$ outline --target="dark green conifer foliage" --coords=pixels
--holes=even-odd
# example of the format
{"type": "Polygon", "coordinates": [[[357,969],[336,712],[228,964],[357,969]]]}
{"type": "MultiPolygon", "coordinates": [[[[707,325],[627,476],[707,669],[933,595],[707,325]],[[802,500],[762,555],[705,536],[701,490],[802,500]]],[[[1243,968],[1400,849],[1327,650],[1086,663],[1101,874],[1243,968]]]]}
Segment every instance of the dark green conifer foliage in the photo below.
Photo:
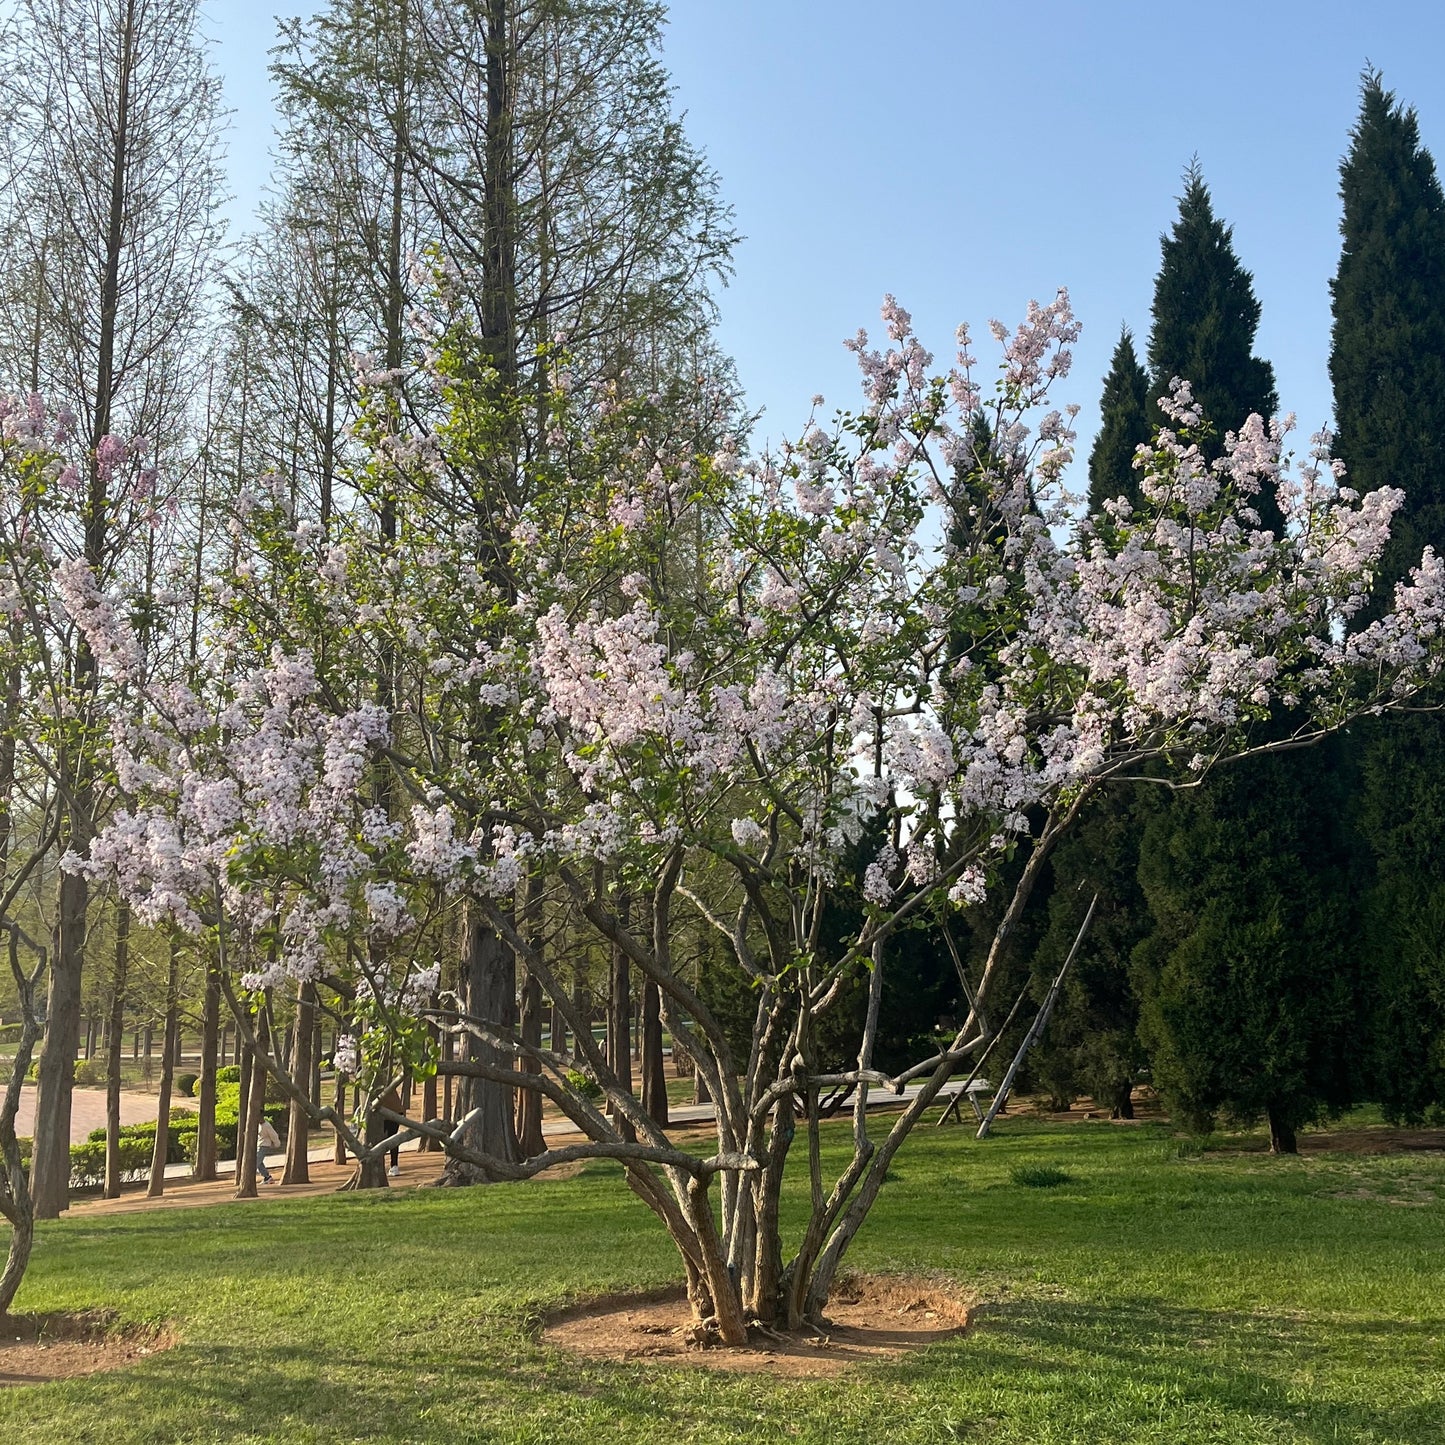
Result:
{"type": "MultiPolygon", "coordinates": [[[[1234,764],[1160,811],[1149,823],[1140,851],[1140,873],[1153,923],[1134,953],[1136,983],[1143,1001],[1142,1032],[1149,1046],[1156,1080],[1176,1111],[1199,1122],[1218,1112],[1238,1121],[1268,1115],[1276,1149],[1293,1152],[1296,1128],[1349,1102],[1353,1074],[1344,1061],[1358,1046],[1351,1007],[1358,1004],[1358,973],[1351,938],[1348,876],[1340,871],[1339,775],[1330,750],[1322,748],[1234,764]]],[[[1217,219],[1198,168],[1190,167],[1177,224],[1164,242],[1148,357],[1157,396],[1175,375],[1188,379],[1214,433],[1203,445],[1207,454],[1219,455],[1226,432],[1239,428],[1251,412],[1270,418],[1278,407],[1271,366],[1252,353],[1260,312],[1249,275],[1234,256],[1230,229],[1217,219]]],[[[1298,721],[1282,715],[1257,728],[1254,742],[1286,736],[1298,721]]],[[[1272,493],[1254,502],[1263,525],[1278,531],[1283,519],[1272,493]]]]}
{"type": "Polygon", "coordinates": [[[1341,769],[1325,766],[1317,748],[1242,761],[1223,770],[1204,788],[1180,796],[1145,827],[1138,874],[1155,921],[1153,932],[1135,951],[1135,971],[1142,1007],[1141,1033],[1150,1049],[1154,1078],[1178,1119],[1205,1130],[1217,1115],[1244,1125],[1266,1117],[1276,1152],[1295,1152],[1295,1130],[1351,1103],[1359,1069],[1359,981],[1342,945],[1353,924],[1341,769]]]}
{"type": "MultiPolygon", "coordinates": [[[[1178,217],[1170,234],[1162,238],[1161,267],[1156,280],[1148,358],[1153,403],[1176,375],[1191,382],[1194,397],[1218,431],[1212,449],[1217,456],[1225,430],[1235,428],[1253,411],[1269,419],[1278,407],[1271,363],[1252,355],[1261,309],[1253,291],[1252,275],[1242,267],[1232,247],[1232,230],[1215,216],[1209,192],[1196,162],[1187,171],[1178,217]]],[[[1164,420],[1155,408],[1155,422],[1164,420]]]]}
{"type": "Polygon", "coordinates": [[[1133,1118],[1132,1091],[1147,1059],[1137,1033],[1139,1010],[1131,979],[1131,952],[1148,931],[1150,915],[1138,879],[1140,836],[1156,799],[1140,785],[1124,784],[1104,790],[1088,803],[1073,830],[1058,846],[1052,859],[1043,932],[1033,956],[1035,994],[1040,1000],[1067,956],[1094,894],[1099,898],[1091,925],[1066,979],[1047,1030],[1030,1062],[1033,1074],[1060,1108],[1082,1092],[1115,1117],[1133,1118]]]}
{"type": "MultiPolygon", "coordinates": [[[[1260,313],[1251,273],[1242,267],[1233,249],[1233,230],[1215,216],[1209,192],[1196,161],[1187,171],[1178,217],[1170,234],[1162,238],[1161,268],[1156,279],[1148,353],[1151,395],[1150,415],[1156,425],[1166,421],[1157,404],[1175,376],[1187,380],[1214,434],[1200,448],[1211,458],[1222,453],[1225,432],[1236,429],[1254,412],[1269,420],[1279,407],[1272,364],[1252,354],[1260,313]]],[[[1275,531],[1282,526],[1282,517],[1273,497],[1260,497],[1257,506],[1263,526],[1275,531]]]]}
{"type": "Polygon", "coordinates": [[[1347,467],[1351,485],[1364,492],[1387,485],[1406,489],[1378,575],[1377,602],[1387,601],[1393,584],[1419,559],[1423,545],[1445,542],[1445,201],[1432,157],[1420,144],[1416,113],[1399,105],[1375,72],[1365,75],[1361,109],[1341,171],[1343,251],[1332,287],[1334,323],[1330,364],[1336,423],[1336,451],[1347,467]]]}
{"type": "Polygon", "coordinates": [[[1140,501],[1138,477],[1133,465],[1137,448],[1151,440],[1148,379],[1135,353],[1132,335],[1127,327],[1122,330],[1104,386],[1101,407],[1101,424],[1089,457],[1089,512],[1098,513],[1106,502],[1123,495],[1136,507],[1140,501]]]}
{"type": "MultiPolygon", "coordinates": [[[[1398,104],[1374,71],[1363,79],[1360,114],[1341,168],[1342,254],[1333,289],[1334,332],[1330,364],[1337,428],[1336,449],[1360,491],[1391,484],[1406,489],[1364,618],[1383,612],[1395,583],[1416,563],[1425,544],[1445,550],[1445,200],[1432,158],[1421,145],[1415,112],[1398,104]]],[[[1445,727],[1436,714],[1378,719],[1354,730],[1360,778],[1356,809],[1365,844],[1359,862],[1366,895],[1364,950],[1372,985],[1372,1090],[1390,1117],[1414,1120],[1445,1104],[1445,727]]]]}
{"type": "MultiPolygon", "coordinates": [[[[1061,991],[1049,1025],[1028,1063],[1032,1079],[1046,1090],[1057,1108],[1084,1092],[1116,1116],[1132,1117],[1131,1090],[1144,1061],[1136,1030],[1138,1012],[1129,977],[1130,952],[1148,926],[1137,880],[1140,796],[1128,785],[1107,789],[1092,799],[1073,829],[1057,846],[1025,921],[1038,938],[1032,953],[1033,989],[1040,1002],[1069,951],[1093,894],[1100,895],[1091,928],[1061,991]]],[[[1100,429],[1089,457],[1089,511],[1097,516],[1107,502],[1122,496],[1137,508],[1143,500],[1133,462],[1138,448],[1152,437],[1148,381],[1127,328],[1122,329],[1103,388],[1100,429]]]]}

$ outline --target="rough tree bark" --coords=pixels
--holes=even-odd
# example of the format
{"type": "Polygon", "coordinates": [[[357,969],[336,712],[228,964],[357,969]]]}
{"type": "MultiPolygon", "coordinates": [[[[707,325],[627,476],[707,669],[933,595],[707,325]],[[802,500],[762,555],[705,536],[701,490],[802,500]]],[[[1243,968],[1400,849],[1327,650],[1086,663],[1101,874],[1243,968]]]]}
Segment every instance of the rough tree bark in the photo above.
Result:
{"type": "Polygon", "coordinates": [[[107,1048],[106,1156],[103,1198],[118,1198],[121,1190],[119,1139],[121,1123],[121,1075],[123,1031],[131,914],[128,905],[122,902],[117,911],[113,963],[111,1009],[107,1048]]]}
{"type": "MultiPolygon", "coordinates": [[[[249,1075],[244,1081],[248,1086],[242,1096],[237,1141],[235,1198],[257,1198],[257,1132],[264,1108],[266,1071],[259,1056],[247,1047],[245,1053],[250,1062],[249,1075]]],[[[265,1050],[269,1042],[267,1011],[263,1008],[257,1010],[255,1035],[259,1049],[265,1050]]]]}
{"type": "MultiPolygon", "coordinates": [[[[610,956],[608,1012],[607,1017],[607,1062],[622,1088],[629,1093],[632,1089],[631,1002],[631,986],[629,958],[625,949],[614,943],[610,956]]],[[[630,916],[630,898],[625,893],[618,900],[617,919],[622,928],[628,927],[630,916]]],[[[632,1125],[613,1108],[613,1116],[624,1138],[633,1138],[632,1125]]]]}
{"type": "Polygon", "coordinates": [[[6,1091],[0,1099],[0,1215],[10,1224],[11,1234],[3,1268],[0,1272],[0,1321],[4,1321],[26,1269],[33,1246],[35,1214],[26,1171],[22,1168],[19,1145],[15,1127],[23,1085],[41,1029],[34,998],[46,963],[45,949],[37,949],[40,963],[29,975],[19,965],[18,952],[21,930],[12,923],[8,924],[10,969],[16,986],[21,1017],[21,1030],[6,1091]]]}
{"type": "Polygon", "coordinates": [[[644,982],[642,990],[641,1055],[642,1095],[643,1107],[658,1126],[667,1127],[669,1123],[669,1110],[663,1050],[663,1033],[660,1008],[661,1000],[657,984],[649,979],[644,982]]]}
{"type": "Polygon", "coordinates": [[[215,1130],[218,1059],[224,1063],[224,1035],[218,1042],[220,1003],[220,985],[214,966],[208,963],[202,1009],[201,1057],[197,1090],[197,1151],[192,1173],[195,1182],[211,1181],[217,1178],[217,1144],[215,1130]]]}
{"type": "Polygon", "coordinates": [[[1266,1112],[1270,1136],[1270,1153],[1282,1155],[1293,1155],[1298,1153],[1298,1147],[1296,1131],[1276,1106],[1268,1106],[1266,1112]]]}
{"type": "MultiPolygon", "coordinates": [[[[522,1159],[532,1158],[542,1153],[546,1147],[542,1127],[542,1094],[535,1089],[521,1088],[516,1091],[516,1127],[519,1155],[522,1159]]],[[[540,1049],[542,1042],[544,998],[542,982],[533,969],[524,967],[524,979],[521,996],[520,1035],[524,1048],[540,1049]]],[[[541,874],[535,870],[529,875],[524,910],[524,922],[530,947],[540,955],[544,946],[541,874]]],[[[517,1060],[517,1069],[523,1073],[541,1073],[541,1064],[533,1055],[524,1052],[517,1060]]]]}
{"type": "MultiPolygon", "coordinates": [[[[515,1022],[515,963],[512,951],[487,923],[483,910],[469,903],[464,921],[461,972],[464,1009],[469,1016],[510,1030],[515,1022]]],[[[460,1082],[458,1112],[466,1120],[462,1135],[463,1147],[506,1163],[517,1162],[519,1153],[514,1124],[513,1089],[507,1084],[471,1075],[460,1082]]],[[[466,1058],[500,1070],[512,1068],[512,1055],[468,1034],[466,1058]]],[[[460,1184],[489,1182],[489,1176],[479,1167],[450,1158],[446,1167],[445,1182],[460,1184]]]]}
{"type": "MultiPolygon", "coordinates": [[[[299,989],[290,1064],[291,1075],[308,1091],[312,1069],[313,1026],[316,994],[314,983],[306,982],[299,989]]],[[[306,1108],[295,1098],[290,1102],[286,1157],[283,1175],[283,1184],[309,1183],[309,1167],[307,1152],[310,1123],[306,1108]]]]}
{"type": "Polygon", "coordinates": [[[169,1130],[172,1088],[179,1038],[179,951],[176,940],[172,937],[169,950],[167,998],[164,1028],[156,1129],[147,1195],[153,1198],[162,1196],[169,1150],[169,1130]]]}

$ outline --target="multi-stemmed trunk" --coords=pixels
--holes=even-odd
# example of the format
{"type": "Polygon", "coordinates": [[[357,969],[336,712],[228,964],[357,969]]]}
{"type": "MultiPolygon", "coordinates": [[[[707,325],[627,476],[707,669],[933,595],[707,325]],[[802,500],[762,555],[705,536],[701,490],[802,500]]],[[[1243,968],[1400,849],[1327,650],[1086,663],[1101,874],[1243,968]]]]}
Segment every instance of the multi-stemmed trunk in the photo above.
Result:
{"type": "Polygon", "coordinates": [[[12,1080],[0,1108],[0,1214],[10,1225],[10,1238],[4,1264],[0,1271],[0,1321],[4,1320],[26,1270],[32,1250],[34,1235],[34,1210],[26,1172],[22,1167],[15,1127],[21,1083],[28,1069],[39,1030],[32,1013],[23,1030],[13,1065],[12,1080]]]}
{"type": "Polygon", "coordinates": [[[35,1213],[29,1178],[22,1164],[16,1125],[23,1085],[42,1031],[34,997],[47,960],[44,949],[37,949],[41,959],[36,970],[28,974],[18,964],[18,948],[23,933],[15,923],[8,923],[9,965],[16,986],[21,1020],[21,1030],[11,1068],[11,1075],[0,1101],[0,1215],[10,1224],[10,1238],[3,1266],[0,1270],[0,1321],[5,1320],[27,1267],[33,1246],[35,1213]]]}

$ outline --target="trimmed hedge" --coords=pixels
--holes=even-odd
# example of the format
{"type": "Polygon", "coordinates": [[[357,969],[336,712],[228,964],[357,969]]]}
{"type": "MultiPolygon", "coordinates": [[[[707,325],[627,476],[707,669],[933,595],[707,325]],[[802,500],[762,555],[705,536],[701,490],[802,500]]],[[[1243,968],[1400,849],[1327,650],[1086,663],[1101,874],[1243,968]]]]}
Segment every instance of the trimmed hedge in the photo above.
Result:
{"type": "MultiPolygon", "coordinates": [[[[156,1126],[155,1120],[122,1126],[118,1139],[122,1182],[131,1182],[148,1177],[154,1150],[156,1126]]],[[[92,1131],[84,1142],[71,1146],[71,1187],[78,1190],[103,1187],[105,1172],[106,1131],[103,1127],[92,1131]]],[[[233,1081],[218,1083],[216,1107],[216,1133],[218,1158],[235,1159],[239,1118],[239,1084],[233,1081]]],[[[198,1116],[194,1110],[179,1108],[171,1110],[166,1164],[195,1163],[198,1140],[198,1116]]],[[[287,1103],[265,1103],[263,1113],[285,1140],[289,1110],[287,1103]]],[[[31,1141],[21,1139],[22,1160],[28,1165],[31,1141]]]]}

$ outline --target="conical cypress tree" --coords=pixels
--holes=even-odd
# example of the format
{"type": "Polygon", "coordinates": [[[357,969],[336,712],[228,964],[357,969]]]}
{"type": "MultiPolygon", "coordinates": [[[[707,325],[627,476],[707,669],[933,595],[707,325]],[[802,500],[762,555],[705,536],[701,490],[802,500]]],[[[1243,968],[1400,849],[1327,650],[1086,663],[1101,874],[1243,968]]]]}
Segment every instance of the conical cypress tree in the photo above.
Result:
{"type": "Polygon", "coordinates": [[[1233,249],[1233,230],[1215,216],[1209,192],[1196,162],[1186,172],[1184,193],[1179,199],[1179,215],[1170,234],[1162,238],[1161,268],[1156,279],[1148,357],[1154,398],[1164,393],[1175,375],[1188,380],[1206,416],[1221,431],[1236,428],[1253,411],[1269,418],[1278,406],[1272,365],[1252,353],[1261,308],[1254,294],[1252,274],[1242,267],[1233,249]]]}
{"type": "Polygon", "coordinates": [[[1143,833],[1139,876],[1156,925],[1134,954],[1142,1015],[1140,1032],[1150,1049],[1154,1078],[1179,1120],[1206,1129],[1216,1112],[1245,1125],[1264,1115],[1275,1151],[1295,1153],[1297,1128],[1349,1105],[1358,1077],[1360,984],[1345,944],[1353,924],[1340,770],[1323,766],[1317,752],[1294,751],[1235,764],[1152,820],[1143,833]]]}
{"type": "MultiPolygon", "coordinates": [[[[1337,427],[1337,448],[1355,487],[1401,486],[1406,495],[1379,569],[1366,620],[1385,610],[1392,589],[1428,544],[1445,551],[1445,200],[1431,155],[1421,146],[1416,112],[1397,103],[1375,72],[1363,79],[1360,114],[1341,168],[1342,253],[1333,289],[1334,332],[1330,363],[1337,427]]],[[[1355,730],[1359,778],[1355,812],[1365,841],[1359,859],[1366,904],[1363,940],[1375,1000],[1371,1012],[1373,1090],[1391,1117],[1415,1119],[1445,1104],[1445,741],[1437,716],[1379,719],[1355,730]]]]}
{"type": "Polygon", "coordinates": [[[1361,109],[1341,171],[1343,251],[1332,287],[1334,320],[1330,368],[1334,392],[1337,452],[1348,468],[1351,485],[1363,491],[1386,485],[1404,488],[1406,496],[1377,576],[1378,602],[1386,601],[1394,584],[1419,558],[1423,545],[1445,543],[1445,200],[1431,155],[1421,146],[1416,113],[1399,105],[1376,73],[1365,75],[1361,109]]]}
{"type": "MultiPolygon", "coordinates": [[[[1218,1111],[1237,1121],[1268,1115],[1274,1147],[1292,1152],[1297,1127],[1349,1102],[1352,1078],[1341,1036],[1357,993],[1349,937],[1348,887],[1339,867],[1337,777],[1322,749],[1306,758],[1266,757],[1232,766],[1199,789],[1179,796],[1150,821],[1140,852],[1140,874],[1152,916],[1150,931],[1134,951],[1135,973],[1157,1080],[1178,1111],[1199,1120],[1218,1111]]],[[[1252,412],[1269,418],[1277,408],[1272,367],[1252,352],[1260,313],[1249,274],[1234,255],[1231,230],[1216,218],[1198,166],[1190,166],[1176,224],[1164,241],[1148,356],[1156,397],[1175,375],[1187,379],[1215,432],[1204,444],[1205,453],[1220,454],[1225,432],[1237,429],[1252,412]]],[[[1276,531],[1284,525],[1276,498],[1270,493],[1254,500],[1263,525],[1276,531]]],[[[1260,726],[1256,742],[1291,731],[1294,720],[1281,715],[1260,726]]]]}
{"type": "Polygon", "coordinates": [[[1149,381],[1136,356],[1132,336],[1127,327],[1122,330],[1105,382],[1101,405],[1101,424],[1089,457],[1089,510],[1097,514],[1106,502],[1123,495],[1136,507],[1140,501],[1138,478],[1133,465],[1136,449],[1150,440],[1152,429],[1149,414],[1149,381]]]}

